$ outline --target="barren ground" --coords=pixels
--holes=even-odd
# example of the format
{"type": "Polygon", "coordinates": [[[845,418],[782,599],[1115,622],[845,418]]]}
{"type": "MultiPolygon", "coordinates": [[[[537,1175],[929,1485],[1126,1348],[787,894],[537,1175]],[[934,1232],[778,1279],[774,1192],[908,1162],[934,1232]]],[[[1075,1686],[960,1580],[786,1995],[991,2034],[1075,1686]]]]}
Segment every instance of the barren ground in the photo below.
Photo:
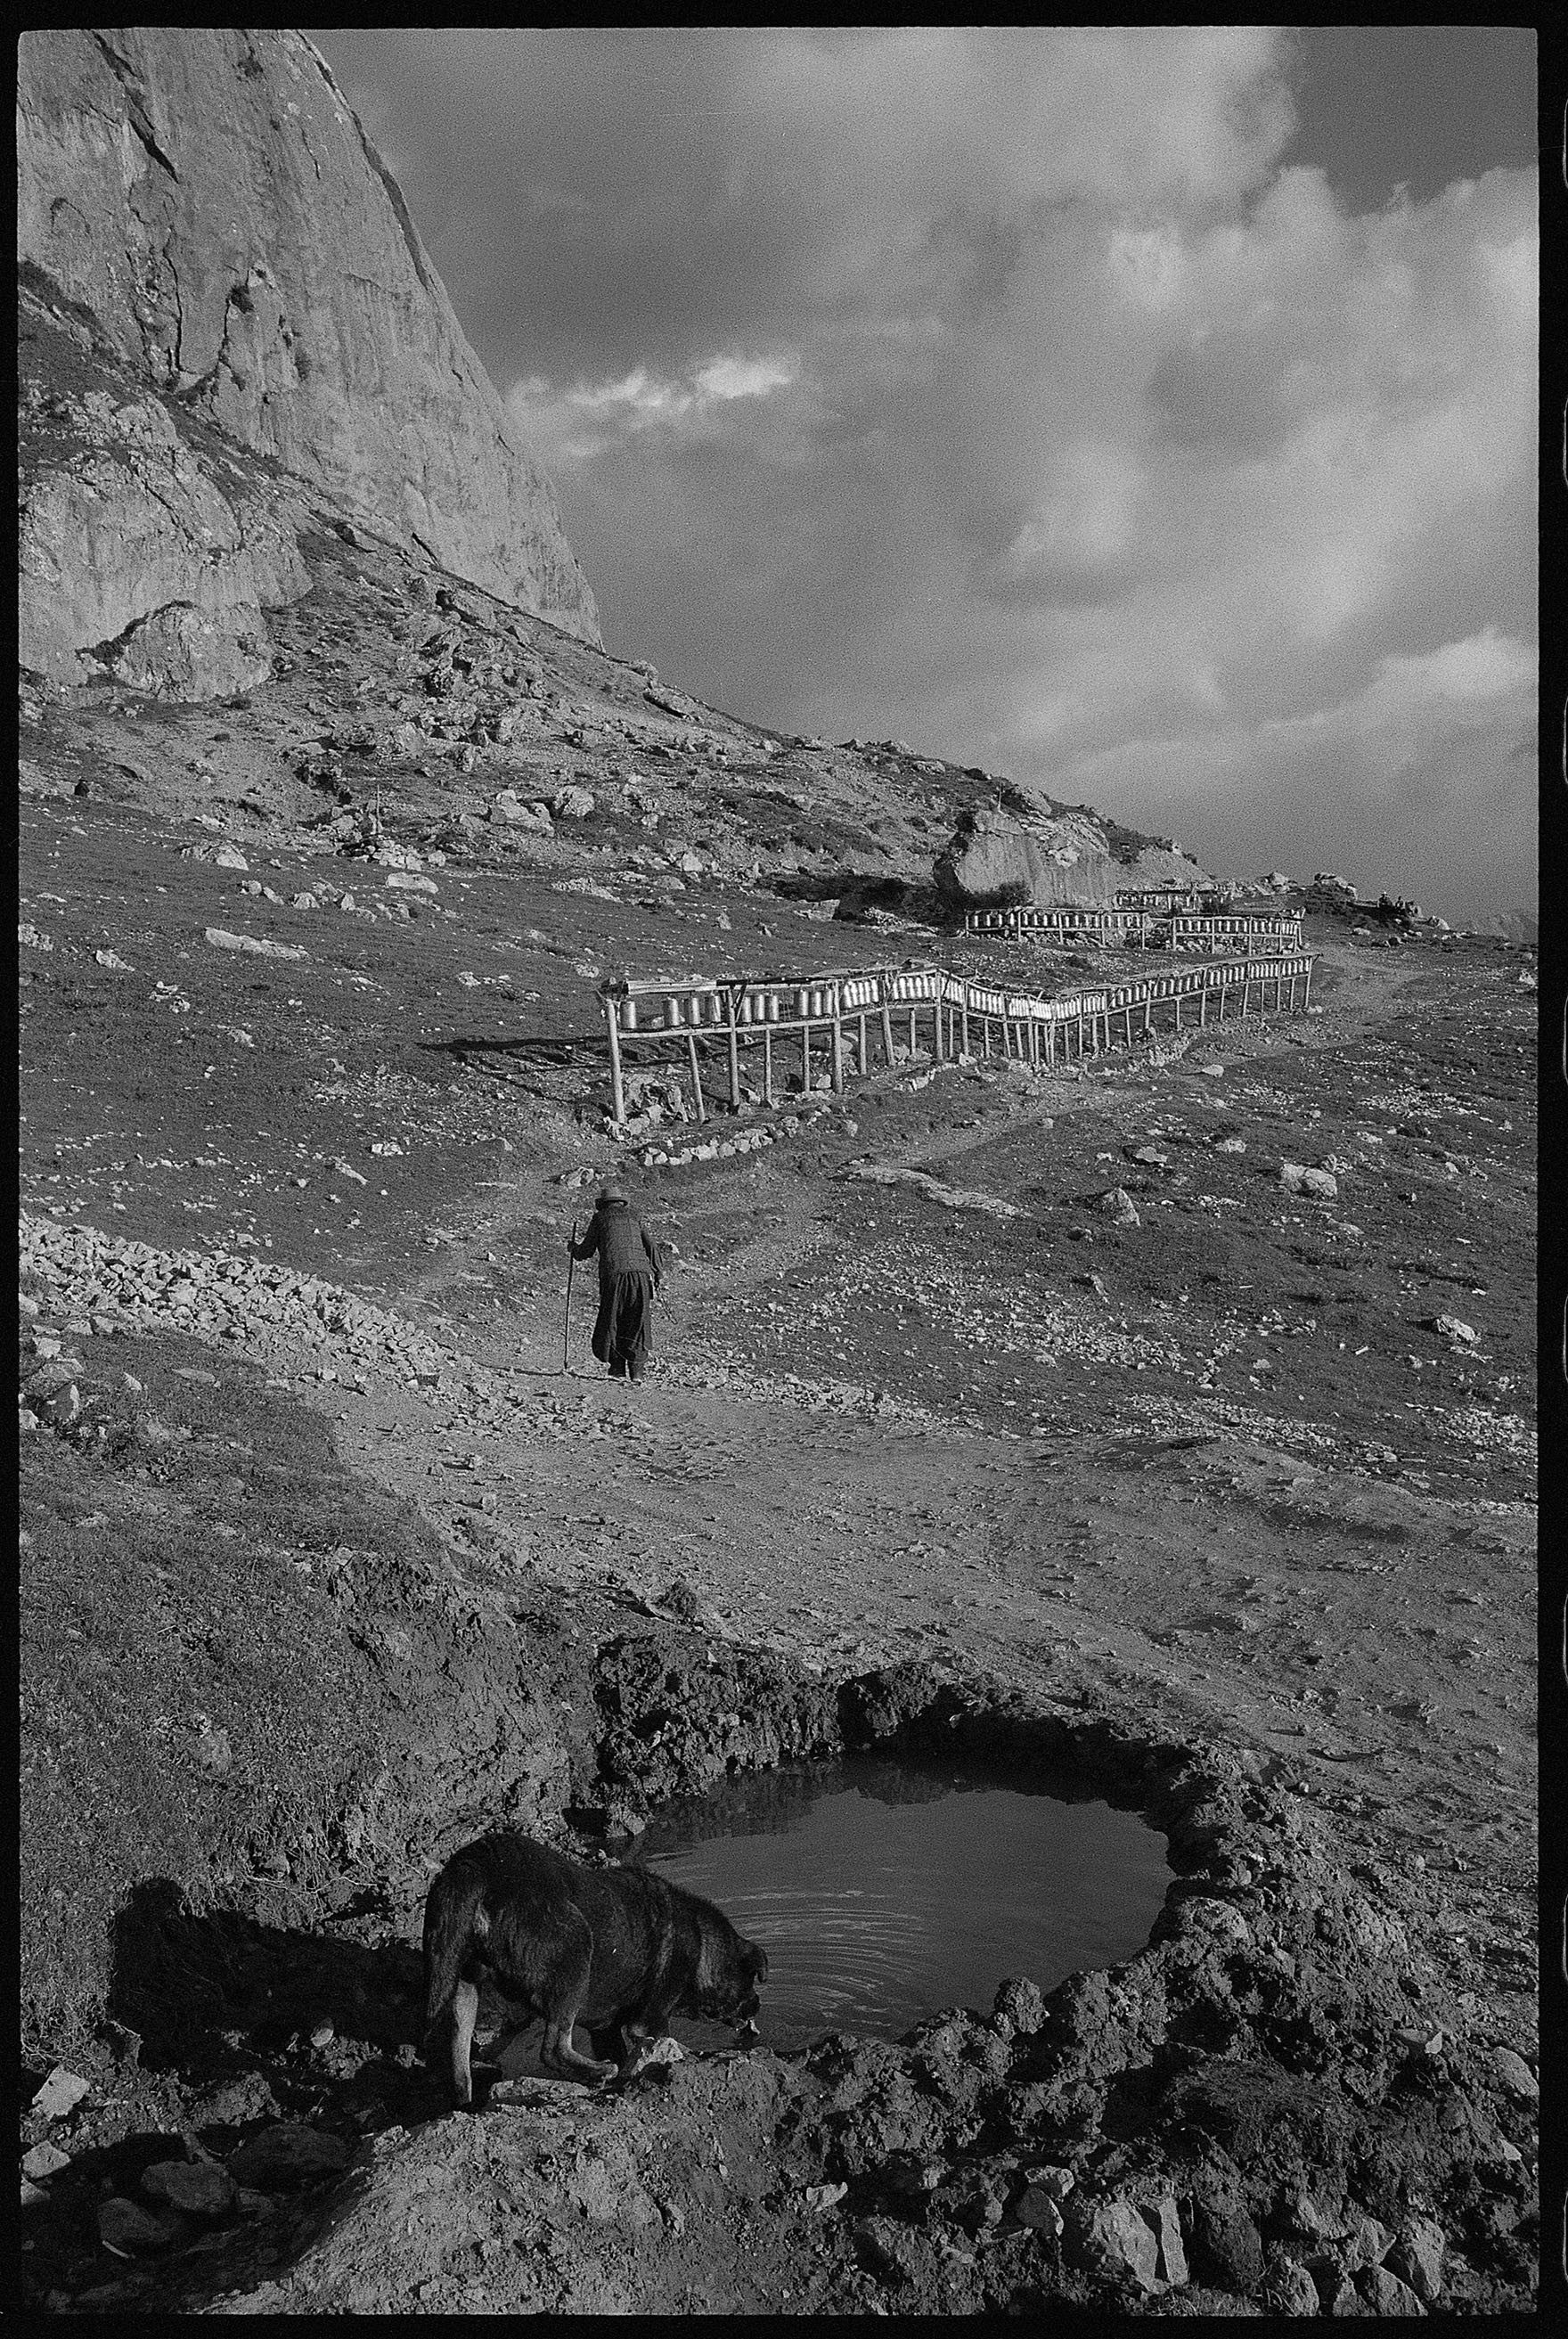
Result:
{"type": "Polygon", "coordinates": [[[60,2059],[91,2084],[66,2120],[22,2122],[68,2157],[35,2182],[23,2243],[35,2302],[269,2311],[928,2310],[1075,2300],[1171,2312],[1289,2303],[1386,2312],[1421,2220],[1441,2229],[1444,2304],[1527,2304],[1534,2255],[1533,959],[1494,943],[1371,949],[1325,925],[1314,1018],[1229,1025],[1034,1081],[997,1063],[881,1073],[749,1156],[631,1175],[653,1229],[676,1247],[654,1379],[635,1394],[597,1377],[580,1284],[563,1369],[564,1237],[610,1161],[592,985],[610,965],[798,968],[974,945],[821,921],[733,869],[639,901],[611,839],[437,864],[409,919],[289,902],[324,879],[385,904],[384,870],[344,862],[277,784],[279,717],[179,710],[157,750],[113,707],[25,729],[20,876],[24,1379],[60,1344],[82,1402],[23,1438],[24,2097],[60,2059]],[[1118,1977],[935,2026],[906,2045],[696,2058],[622,2092],[503,2091],[475,2118],[450,2114],[419,2063],[416,1940],[426,1880],[463,1834],[501,1812],[585,1845],[618,1838],[662,1795],[777,1759],[937,1734],[975,1759],[1073,1766],[1166,1825],[1181,1880],[1155,1946],[1118,1977]],[[340,2139],[343,2170],[254,2183],[216,2224],[180,2218],[109,2255],[96,2213],[161,2158],[228,2155],[283,2117],[340,2139]],[[167,775],[224,729],[246,873],[196,859],[167,775]],[[1171,2202],[1186,2244],[1141,2282],[1115,2238],[1116,2205],[1171,2202]],[[1015,1217],[856,1176],[864,1164],[921,1169],[1015,1217]],[[1057,2241],[1027,2171],[1069,2168],[1078,2206],[1057,2241]],[[211,927],[302,947],[304,958],[234,955],[203,939],[211,927]],[[1336,1202],[1288,1192],[1283,1158],[1335,1170],[1336,1202]],[[136,765],[121,796],[71,780],[136,765]],[[82,1229],[147,1250],[119,1261],[82,1229]],[[1097,1207],[1123,1187],[1138,1225],[1097,1207]],[[173,1254],[220,1265],[181,1281],[173,1254]]]}

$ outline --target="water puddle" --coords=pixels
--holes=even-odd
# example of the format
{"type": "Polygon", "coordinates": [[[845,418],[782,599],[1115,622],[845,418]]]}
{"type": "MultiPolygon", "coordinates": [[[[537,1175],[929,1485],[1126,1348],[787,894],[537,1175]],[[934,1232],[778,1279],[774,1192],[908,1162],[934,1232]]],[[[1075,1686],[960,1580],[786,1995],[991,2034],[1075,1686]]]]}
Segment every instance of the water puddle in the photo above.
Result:
{"type": "MultiPolygon", "coordinates": [[[[665,1807],[638,1841],[634,1858],[715,1902],[770,1957],[760,2028],[764,2044],[794,2048],[834,2029],[892,2038],[939,2008],[961,2003],[988,2013],[1003,1978],[1026,1975],[1048,1990],[1075,1970],[1119,1964],[1144,1947],[1171,1878],[1163,1839],[1140,1818],[1097,1801],[1070,1801],[889,1761],[870,1759],[742,1776],[711,1795],[665,1807]]],[[[730,2034],[677,2019],[675,2028],[693,2044],[721,2043],[730,2034]]]]}

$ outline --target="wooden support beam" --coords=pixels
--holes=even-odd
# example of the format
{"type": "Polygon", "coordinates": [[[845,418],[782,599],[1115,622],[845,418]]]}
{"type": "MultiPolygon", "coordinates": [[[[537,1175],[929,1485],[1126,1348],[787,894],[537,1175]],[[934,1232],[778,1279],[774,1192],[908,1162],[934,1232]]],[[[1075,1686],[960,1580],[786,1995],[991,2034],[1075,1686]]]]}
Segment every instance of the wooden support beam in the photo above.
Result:
{"type": "Polygon", "coordinates": [[[811,1091],[811,1065],[810,1061],[811,1031],[810,1021],[805,1021],[803,1024],[803,1060],[802,1090],[803,1095],[809,1095],[811,1091]]]}
{"type": "Polygon", "coordinates": [[[772,1029],[764,1023],[763,1031],[764,1054],[764,1093],[766,1103],[770,1108],[774,1103],[772,1052],[772,1029]]]}
{"type": "Polygon", "coordinates": [[[686,1036],[691,1077],[697,1120],[700,1124],[706,1120],[701,1085],[695,1034],[688,1031],[686,1036]]]}
{"type": "Polygon", "coordinates": [[[894,1061],[893,1041],[890,1006],[884,995],[881,1007],[881,1016],[884,1051],[884,1060],[886,1067],[891,1070],[894,1061]]]}
{"type": "Polygon", "coordinates": [[[737,1002],[733,991],[727,997],[727,1041],[730,1083],[731,1110],[738,1113],[741,1106],[737,1022],[737,1002]]]}
{"type": "Polygon", "coordinates": [[[843,1031],[839,985],[833,985],[832,1001],[833,1012],[832,1031],[832,1079],[833,1092],[842,1095],[843,1090],[843,1031]]]}
{"type": "Polygon", "coordinates": [[[863,1079],[870,1072],[866,1012],[863,1011],[859,1017],[859,1073],[863,1079]]]}
{"type": "Polygon", "coordinates": [[[609,998],[604,1002],[606,1016],[612,1081],[613,1111],[615,1122],[618,1125],[624,1123],[626,1117],[624,1084],[618,1023],[618,1004],[615,999],[609,998]]]}

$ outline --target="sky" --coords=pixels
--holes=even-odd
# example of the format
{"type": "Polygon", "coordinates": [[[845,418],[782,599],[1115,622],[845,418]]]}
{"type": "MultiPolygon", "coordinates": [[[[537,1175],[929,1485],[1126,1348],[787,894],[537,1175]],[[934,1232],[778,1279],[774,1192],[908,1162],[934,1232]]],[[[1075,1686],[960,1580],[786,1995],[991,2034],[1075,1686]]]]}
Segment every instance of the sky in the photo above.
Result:
{"type": "Polygon", "coordinates": [[[460,321],[521,435],[554,479],[567,535],[597,598],[606,646],[735,716],[821,737],[894,737],[1174,838],[1221,875],[1332,871],[1460,920],[1535,907],[1537,220],[1534,34],[1519,28],[329,30],[313,37],[403,191],[460,321]]]}

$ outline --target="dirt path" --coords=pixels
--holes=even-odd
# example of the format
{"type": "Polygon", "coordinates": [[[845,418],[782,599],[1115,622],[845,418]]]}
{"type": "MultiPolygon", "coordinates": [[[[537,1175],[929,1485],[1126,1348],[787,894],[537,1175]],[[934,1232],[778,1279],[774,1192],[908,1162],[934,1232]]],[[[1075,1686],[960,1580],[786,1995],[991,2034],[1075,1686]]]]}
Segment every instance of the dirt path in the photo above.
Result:
{"type": "MultiPolygon", "coordinates": [[[[998,1436],[838,1374],[825,1354],[799,1374],[734,1369],[705,1330],[750,1308],[791,1308],[794,1279],[815,1255],[841,1246],[828,1193],[783,1161],[747,1169],[748,1239],[673,1278],[658,1377],[635,1395],[600,1378],[579,1349],[565,1379],[541,1305],[465,1334],[476,1357],[518,1360],[498,1408],[460,1405],[439,1412],[391,1389],[339,1400],[340,1446],[352,1465],[416,1499],[448,1530],[478,1514],[547,1582],[621,1590],[652,1602],[683,1581],[716,1633],[832,1672],[933,1653],[940,1669],[1140,1706],[1154,1727],[1254,1750],[1342,1820],[1347,1843],[1406,1865],[1437,1929],[1468,1911],[1454,1963],[1473,1979],[1474,1939],[1527,1924],[1533,1871],[1533,1702],[1514,1686],[1528,1679],[1533,1512],[1394,1486],[1337,1459],[1315,1460],[1201,1398],[1177,1411],[1129,1397],[1097,1435],[998,1436]],[[1445,1850],[1438,1880],[1422,1852],[1440,1813],[1445,1850]],[[1460,1880],[1480,1870],[1486,1899],[1460,1880]]],[[[1344,945],[1330,954],[1354,986],[1318,1023],[1228,1033],[1225,1056],[1259,1069],[1298,1050],[1342,1049],[1383,1024],[1411,972],[1344,945]]],[[[1185,1064],[1151,1075],[1116,1061],[1104,1081],[1050,1081],[1028,1101],[1001,1091],[1010,1137],[1067,1115],[1103,1114],[1190,1074],[1185,1064]]],[[[946,1127],[880,1150],[884,1161],[951,1162],[995,1143],[996,1116],[979,1130],[946,1127]]],[[[452,1300],[509,1230],[504,1202],[469,1237],[439,1288],[452,1300]]]]}

